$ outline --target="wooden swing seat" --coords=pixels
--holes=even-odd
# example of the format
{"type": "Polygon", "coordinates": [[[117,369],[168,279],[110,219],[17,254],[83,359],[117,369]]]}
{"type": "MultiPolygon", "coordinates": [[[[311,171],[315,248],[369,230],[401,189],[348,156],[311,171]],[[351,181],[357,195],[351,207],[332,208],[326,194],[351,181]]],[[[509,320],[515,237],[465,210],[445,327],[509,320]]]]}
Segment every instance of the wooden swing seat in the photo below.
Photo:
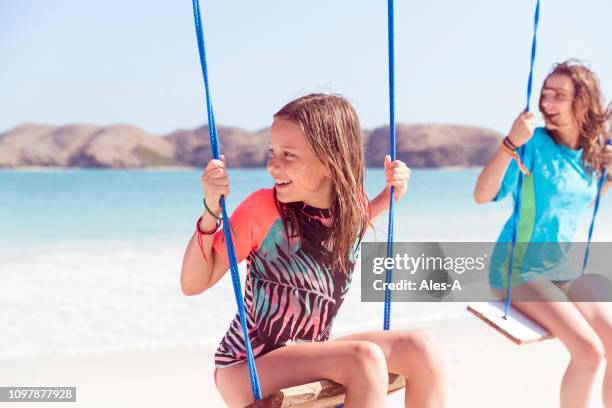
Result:
{"type": "Polygon", "coordinates": [[[507,319],[504,319],[504,304],[501,300],[494,302],[484,302],[471,304],[467,306],[467,310],[517,344],[520,345],[529,344],[556,337],[546,329],[535,322],[518,310],[510,306],[507,319]]]}
{"type": "MultiPolygon", "coordinates": [[[[284,389],[249,405],[245,408],[286,408],[290,407],[311,408],[329,408],[338,406],[344,402],[345,394],[345,390],[344,386],[328,380],[323,380],[307,384],[296,386],[284,389]]],[[[389,373],[388,382],[388,394],[401,389],[405,387],[405,381],[403,377],[397,374],[389,373]]]]}

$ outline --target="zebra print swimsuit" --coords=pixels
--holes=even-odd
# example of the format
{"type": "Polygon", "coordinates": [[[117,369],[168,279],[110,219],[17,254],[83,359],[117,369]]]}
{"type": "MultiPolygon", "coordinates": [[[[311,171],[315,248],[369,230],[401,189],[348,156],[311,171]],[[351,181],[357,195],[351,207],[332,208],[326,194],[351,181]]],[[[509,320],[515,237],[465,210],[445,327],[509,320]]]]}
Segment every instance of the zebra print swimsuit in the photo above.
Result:
{"type": "MultiPolygon", "coordinates": [[[[254,356],[258,357],[275,349],[297,342],[327,341],[330,337],[333,321],[350,285],[358,245],[348,254],[350,271],[348,277],[341,271],[334,271],[324,260],[328,249],[324,247],[322,241],[326,234],[330,215],[328,209],[320,209],[303,204],[302,211],[305,221],[302,225],[304,240],[292,237],[288,239],[275,203],[273,189],[262,189],[255,192],[237,207],[230,219],[232,227],[237,261],[247,260],[247,274],[244,297],[247,326],[254,356]]],[[[238,313],[237,312],[215,354],[215,367],[222,368],[246,360],[245,344],[238,313]]],[[[215,256],[227,257],[225,238],[222,230],[215,235],[213,245],[215,256]]]]}

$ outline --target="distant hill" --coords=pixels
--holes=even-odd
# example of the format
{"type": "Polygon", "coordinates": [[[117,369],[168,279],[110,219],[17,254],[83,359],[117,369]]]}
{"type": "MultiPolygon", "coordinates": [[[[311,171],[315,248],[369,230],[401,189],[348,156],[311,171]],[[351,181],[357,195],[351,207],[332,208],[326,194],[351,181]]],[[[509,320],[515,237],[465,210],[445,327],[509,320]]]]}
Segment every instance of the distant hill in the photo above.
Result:
{"type": "MultiPolygon", "coordinates": [[[[82,124],[67,125],[59,127],[27,123],[0,134],[0,167],[15,168],[30,166],[60,167],[111,168],[174,167],[179,166],[202,167],[211,158],[208,127],[204,126],[191,130],[178,130],[160,137],[130,125],[115,125],[104,127],[82,124]]],[[[396,130],[396,151],[398,159],[403,160],[411,167],[476,166],[483,165],[497,147],[502,136],[494,131],[477,127],[437,124],[409,125],[398,124],[396,130]]],[[[219,136],[228,164],[233,167],[262,167],[266,164],[269,129],[253,132],[231,127],[218,127],[219,136]]],[[[367,166],[382,167],[384,155],[389,151],[389,126],[363,132],[367,166]]]]}

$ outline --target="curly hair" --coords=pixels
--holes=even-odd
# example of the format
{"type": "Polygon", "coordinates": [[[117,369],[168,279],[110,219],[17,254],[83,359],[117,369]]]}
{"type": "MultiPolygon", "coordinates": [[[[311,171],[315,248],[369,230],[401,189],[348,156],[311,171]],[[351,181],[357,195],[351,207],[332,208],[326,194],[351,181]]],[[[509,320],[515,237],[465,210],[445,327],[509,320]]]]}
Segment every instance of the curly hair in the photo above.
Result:
{"type": "MultiPolygon", "coordinates": [[[[580,143],[583,148],[583,163],[586,168],[599,173],[601,170],[603,149],[607,140],[611,137],[612,104],[606,106],[597,75],[578,60],[571,59],[554,65],[546,80],[553,75],[565,75],[572,80],[575,92],[572,105],[573,109],[573,118],[580,131],[580,143]]],[[[539,108],[542,112],[542,96],[540,96],[539,108]]]]}

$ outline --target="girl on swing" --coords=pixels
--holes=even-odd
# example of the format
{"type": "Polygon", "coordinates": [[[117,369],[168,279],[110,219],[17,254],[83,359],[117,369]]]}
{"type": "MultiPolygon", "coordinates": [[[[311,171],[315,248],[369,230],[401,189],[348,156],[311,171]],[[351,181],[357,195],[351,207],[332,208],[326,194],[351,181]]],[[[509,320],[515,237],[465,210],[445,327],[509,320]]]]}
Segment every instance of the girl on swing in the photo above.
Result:
{"type": "MultiPolygon", "coordinates": [[[[340,95],[312,94],[290,102],[275,114],[271,129],[267,169],[274,180],[274,187],[254,192],[238,206],[230,218],[238,263],[247,258],[248,270],[244,296],[247,323],[263,397],[288,387],[328,379],[346,386],[346,408],[386,406],[387,372],[398,373],[406,378],[406,407],[444,407],[446,398],[444,372],[439,349],[427,333],[416,330],[378,331],[355,334],[331,340],[331,326],[348,290],[359,244],[368,225],[387,208],[390,188],[395,186],[394,200],[399,200],[406,192],[410,171],[403,162],[385,157],[386,188],[369,203],[364,192],[364,158],[359,121],[352,106],[340,95]]],[[[196,295],[210,288],[224,276],[228,269],[228,259],[223,231],[219,231],[220,196],[230,194],[229,181],[223,157],[209,162],[201,178],[204,190],[206,209],[186,250],[181,275],[182,291],[187,295],[196,295]]],[[[252,402],[244,340],[237,313],[215,354],[215,383],[226,404],[231,407],[243,407],[252,402]]]]}
{"type": "MultiPolygon", "coordinates": [[[[545,127],[534,129],[534,115],[529,112],[520,113],[503,144],[486,165],[479,176],[474,195],[478,203],[501,200],[512,190],[516,200],[518,175],[521,170],[526,174],[523,183],[517,242],[556,243],[570,243],[574,240],[578,221],[596,197],[598,179],[604,166],[612,167],[612,147],[606,145],[610,132],[611,106],[605,107],[598,79],[593,72],[578,62],[570,60],[554,66],[544,83],[539,102],[539,108],[544,118],[545,127]],[[516,157],[516,150],[523,145],[523,158],[516,157]]],[[[578,302],[574,294],[591,290],[588,274],[578,279],[579,271],[569,267],[563,251],[564,245],[535,244],[548,246],[535,257],[524,256],[522,262],[515,262],[512,283],[512,305],[554,334],[569,351],[571,358],[562,380],[560,394],[561,407],[589,407],[592,386],[598,369],[603,360],[607,360],[602,396],[605,408],[612,408],[612,304],[599,302],[578,302]],[[551,254],[558,262],[546,262],[545,258],[551,254]]],[[[507,279],[509,245],[505,244],[504,256],[496,260],[495,251],[491,261],[490,284],[502,299],[508,284],[507,279]]],[[[505,225],[498,239],[498,244],[512,242],[513,224],[512,217],[505,225]]],[[[612,184],[609,174],[602,195],[612,184]]]]}

